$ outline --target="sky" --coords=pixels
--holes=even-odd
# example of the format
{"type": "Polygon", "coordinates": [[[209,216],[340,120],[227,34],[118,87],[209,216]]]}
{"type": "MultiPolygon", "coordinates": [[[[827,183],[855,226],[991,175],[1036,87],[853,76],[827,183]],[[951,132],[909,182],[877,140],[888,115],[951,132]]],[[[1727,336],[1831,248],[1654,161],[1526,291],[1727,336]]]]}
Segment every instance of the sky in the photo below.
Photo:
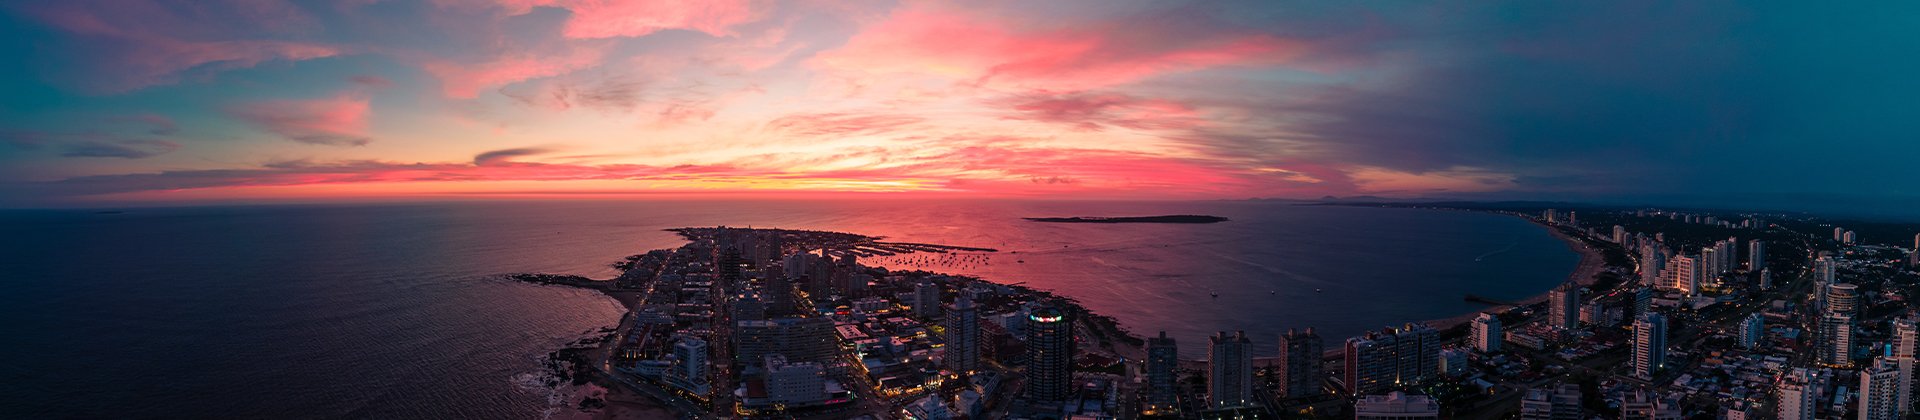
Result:
{"type": "Polygon", "coordinates": [[[65,0],[0,2],[0,90],[0,206],[462,197],[895,196],[1128,199],[1303,198],[1364,195],[1409,198],[1609,199],[1731,197],[1910,199],[1920,195],[1920,35],[1920,2],[1375,2],[988,1],[959,3],[863,1],[341,0],[65,0]]]}

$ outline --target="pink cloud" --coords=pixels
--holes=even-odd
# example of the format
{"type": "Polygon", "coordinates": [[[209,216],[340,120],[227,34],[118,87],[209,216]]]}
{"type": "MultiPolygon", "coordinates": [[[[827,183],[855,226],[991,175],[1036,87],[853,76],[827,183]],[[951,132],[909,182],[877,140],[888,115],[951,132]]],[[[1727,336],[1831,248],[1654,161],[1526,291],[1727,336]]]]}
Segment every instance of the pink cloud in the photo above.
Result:
{"type": "Polygon", "coordinates": [[[550,55],[524,53],[503,55],[485,62],[467,63],[438,59],[428,60],[422,64],[423,69],[441,80],[443,93],[449,97],[467,99],[477,97],[481,91],[496,88],[523,81],[562,75],[599,64],[605,55],[604,47],[575,47],[565,53],[550,55]]]}
{"type": "Polygon", "coordinates": [[[770,121],[766,124],[767,128],[794,135],[807,136],[849,136],[881,133],[906,129],[925,120],[924,118],[904,115],[836,113],[816,113],[814,114],[797,114],[785,116],[770,121]]]}
{"type": "Polygon", "coordinates": [[[308,100],[281,100],[249,103],[229,110],[230,114],[259,128],[279,135],[289,140],[309,144],[347,146],[360,146],[369,143],[367,120],[370,103],[365,96],[357,93],[350,93],[331,98],[308,100]]]}
{"type": "Polygon", "coordinates": [[[636,1],[606,0],[502,0],[501,4],[512,13],[523,13],[536,5],[565,8],[573,14],[563,28],[563,35],[568,38],[583,39],[645,36],[661,30],[683,29],[697,31],[716,36],[734,36],[731,27],[756,20],[757,16],[748,0],[658,0],[636,1]]]}
{"type": "Polygon", "coordinates": [[[1078,90],[1124,84],[1162,74],[1223,66],[1281,64],[1307,53],[1306,43],[1257,33],[1242,33],[1214,28],[1182,28],[1175,25],[1137,25],[1123,21],[1076,23],[1021,24],[1010,18],[925,7],[907,7],[861,31],[840,48],[817,56],[814,63],[827,69],[875,74],[898,73],[930,74],[990,86],[1078,90]]]}

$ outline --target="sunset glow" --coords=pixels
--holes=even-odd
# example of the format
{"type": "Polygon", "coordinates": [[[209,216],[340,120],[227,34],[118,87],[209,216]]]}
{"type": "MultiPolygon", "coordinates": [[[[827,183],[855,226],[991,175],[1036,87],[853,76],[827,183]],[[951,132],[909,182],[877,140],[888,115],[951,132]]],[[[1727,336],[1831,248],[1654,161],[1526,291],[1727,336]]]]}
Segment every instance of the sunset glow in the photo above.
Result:
{"type": "MultiPolygon", "coordinates": [[[[475,0],[314,2],[255,1],[238,8],[169,0],[13,2],[5,50],[27,59],[7,68],[1,183],[11,204],[217,199],[533,193],[604,194],[795,192],[909,192],[958,197],[1221,198],[1369,195],[1408,197],[1517,193],[1577,194],[1684,191],[1692,185],[1649,191],[1650,180],[1738,176],[1725,170],[1653,159],[1617,165],[1592,158],[1611,153],[1685,157],[1689,143],[1769,134],[1742,128],[1769,118],[1758,108],[1670,124],[1616,125],[1702,108],[1664,100],[1594,96],[1579,87],[1630,84],[1735,89],[1724,75],[1661,72],[1631,63],[1722,59],[1761,60],[1764,56],[1720,57],[1716,25],[1654,21],[1599,32],[1496,21],[1504,8],[1425,5],[1364,9],[1332,5],[1124,2],[946,5],[924,2],[475,0]],[[1673,32],[1673,45],[1618,41],[1673,32]],[[1515,83],[1501,90],[1475,90],[1483,78],[1515,83]],[[1627,56],[1602,63],[1566,50],[1627,56]]],[[[1604,12],[1549,10],[1583,22],[1608,21],[1604,12]]],[[[1664,12],[1687,16],[1720,16],[1683,8],[1664,12]]]]}

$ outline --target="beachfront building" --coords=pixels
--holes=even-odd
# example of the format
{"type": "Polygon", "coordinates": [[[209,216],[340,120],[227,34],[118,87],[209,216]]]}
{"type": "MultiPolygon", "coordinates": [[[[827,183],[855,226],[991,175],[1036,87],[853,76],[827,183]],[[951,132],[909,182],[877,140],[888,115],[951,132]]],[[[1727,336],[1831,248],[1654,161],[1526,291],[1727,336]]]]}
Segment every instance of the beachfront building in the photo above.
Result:
{"type": "Polygon", "coordinates": [[[1322,366],[1322,356],[1324,352],[1324,344],[1322,339],[1311,327],[1303,331],[1290,329],[1284,334],[1280,336],[1278,364],[1274,369],[1278,385],[1277,395],[1281,398],[1296,398],[1316,396],[1323,393],[1322,366]]]}
{"type": "Polygon", "coordinates": [[[1344,378],[1350,392],[1355,395],[1377,393],[1401,386],[1412,386],[1437,376],[1440,341],[1437,330],[1423,324],[1408,324],[1402,328],[1371,332],[1363,336],[1350,338],[1346,343],[1346,369],[1344,378]]]}
{"type": "Polygon", "coordinates": [[[1550,326],[1562,330],[1577,330],[1580,324],[1581,288],[1579,284],[1573,281],[1567,281],[1549,292],[1550,315],[1548,321],[1550,326]]]}
{"type": "Polygon", "coordinates": [[[1501,323],[1495,315],[1488,313],[1481,313],[1471,323],[1471,344],[1473,348],[1483,353],[1495,353],[1501,351],[1501,347],[1503,336],[1501,323]]]}
{"type": "Polygon", "coordinates": [[[1033,309],[1028,317],[1026,343],[1028,364],[1026,368],[1027,379],[1026,392],[1028,397],[1039,400],[1050,401],[1065,400],[1074,390],[1072,379],[1074,340],[1072,323],[1064,311],[1056,307],[1044,306],[1033,309]]]}
{"type": "Polygon", "coordinates": [[[1210,338],[1208,389],[1208,399],[1209,407],[1214,409],[1240,407],[1250,405],[1252,398],[1252,363],[1249,340],[1243,330],[1230,335],[1223,331],[1210,338]]]}
{"type": "Polygon", "coordinates": [[[1633,351],[1633,371],[1635,377],[1645,380],[1651,380],[1654,376],[1664,365],[1666,353],[1666,336],[1667,322],[1665,317],[1658,313],[1649,313],[1634,322],[1633,351]]]}
{"type": "Polygon", "coordinates": [[[1382,395],[1368,395],[1356,401],[1354,406],[1355,420],[1439,419],[1439,406],[1436,400],[1424,395],[1409,395],[1398,391],[1382,395]]]}
{"type": "Polygon", "coordinates": [[[1177,344],[1175,340],[1167,336],[1165,331],[1161,331],[1158,337],[1148,337],[1146,348],[1146,413],[1171,413],[1177,410],[1177,381],[1176,370],[1178,363],[1177,344]]]}

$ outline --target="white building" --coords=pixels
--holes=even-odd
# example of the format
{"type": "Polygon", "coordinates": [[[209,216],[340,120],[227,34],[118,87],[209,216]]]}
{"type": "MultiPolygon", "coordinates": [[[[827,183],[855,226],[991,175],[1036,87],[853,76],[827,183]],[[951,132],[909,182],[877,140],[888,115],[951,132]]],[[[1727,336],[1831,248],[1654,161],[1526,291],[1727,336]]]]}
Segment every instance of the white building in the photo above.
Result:
{"type": "Polygon", "coordinates": [[[1809,373],[1804,369],[1796,368],[1786,374],[1776,389],[1776,410],[1777,418],[1781,420],[1814,420],[1816,412],[1815,390],[1810,381],[1809,373]]]}
{"type": "Polygon", "coordinates": [[[783,356],[775,354],[765,356],[766,371],[765,382],[768,403],[793,407],[817,405],[825,402],[827,396],[826,383],[821,365],[814,363],[788,363],[783,356]]]}
{"type": "Polygon", "coordinates": [[[1471,343],[1474,348],[1484,353],[1493,353],[1501,351],[1503,336],[1501,322],[1492,313],[1482,313],[1472,321],[1472,330],[1471,343]]]}
{"type": "Polygon", "coordinates": [[[1899,411],[1895,406],[1899,400],[1897,393],[1899,386],[1900,372],[1896,363],[1888,357],[1876,358],[1872,364],[1860,372],[1859,398],[1857,411],[1859,420],[1894,420],[1900,418],[1899,411]]]}

